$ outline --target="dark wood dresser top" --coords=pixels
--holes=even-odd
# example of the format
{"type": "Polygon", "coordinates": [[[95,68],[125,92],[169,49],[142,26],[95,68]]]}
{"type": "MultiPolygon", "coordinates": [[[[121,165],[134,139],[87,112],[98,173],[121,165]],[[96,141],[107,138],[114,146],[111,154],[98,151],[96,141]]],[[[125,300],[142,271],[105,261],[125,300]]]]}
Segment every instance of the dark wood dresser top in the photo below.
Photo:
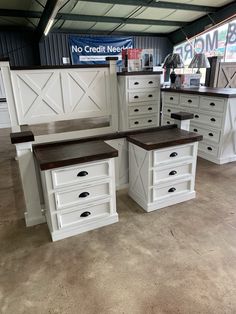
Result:
{"type": "Polygon", "coordinates": [[[180,93],[189,94],[194,94],[206,96],[211,96],[229,98],[236,98],[236,88],[219,88],[201,87],[197,87],[195,88],[183,88],[179,89],[167,88],[162,88],[161,91],[166,92],[180,93]]]}
{"type": "Polygon", "coordinates": [[[93,161],[110,158],[117,157],[118,155],[118,151],[102,141],[89,141],[91,142],[79,143],[72,143],[67,145],[40,147],[34,147],[34,154],[37,161],[41,170],[45,170],[81,163],[93,161]]]}
{"type": "Polygon", "coordinates": [[[189,143],[202,140],[204,138],[200,135],[195,133],[182,130],[178,128],[174,128],[176,129],[166,130],[162,130],[154,132],[144,133],[133,135],[127,136],[127,140],[145,149],[146,150],[153,150],[166,147],[189,143]]]}
{"type": "Polygon", "coordinates": [[[117,75],[120,76],[131,76],[146,75],[160,75],[164,72],[160,71],[135,71],[129,72],[123,71],[125,72],[117,72],[117,75]]]}

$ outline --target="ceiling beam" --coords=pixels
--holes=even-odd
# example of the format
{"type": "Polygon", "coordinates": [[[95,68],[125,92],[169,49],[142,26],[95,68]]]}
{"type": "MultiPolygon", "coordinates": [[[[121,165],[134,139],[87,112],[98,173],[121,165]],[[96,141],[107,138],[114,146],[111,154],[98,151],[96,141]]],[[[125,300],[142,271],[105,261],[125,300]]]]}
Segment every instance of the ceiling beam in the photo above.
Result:
{"type": "Polygon", "coordinates": [[[0,9],[0,16],[15,17],[32,18],[40,18],[42,14],[41,12],[36,11],[18,10],[4,9],[0,9]]]}
{"type": "Polygon", "coordinates": [[[208,13],[213,12],[214,12],[218,9],[216,7],[199,5],[195,5],[183,3],[170,2],[160,1],[154,2],[156,1],[138,0],[86,0],[86,2],[90,2],[103,3],[110,4],[127,5],[140,6],[156,8],[168,9],[179,10],[195,11],[208,13]]]}
{"type": "Polygon", "coordinates": [[[186,40],[186,37],[189,38],[193,37],[197,35],[202,32],[206,31],[206,28],[210,25],[214,26],[214,25],[219,23],[227,19],[228,19],[234,15],[236,11],[236,3],[235,1],[225,6],[220,8],[217,12],[205,16],[193,22],[188,24],[187,26],[173,32],[167,35],[170,40],[173,44],[176,44],[182,42],[186,40]]]}
{"type": "Polygon", "coordinates": [[[84,15],[74,14],[58,14],[56,18],[58,18],[64,20],[78,21],[99,22],[110,23],[125,24],[146,25],[152,25],[173,26],[177,26],[181,27],[189,23],[185,22],[173,21],[166,20],[162,20],[144,19],[128,18],[124,18],[105,16],[84,15]]]}

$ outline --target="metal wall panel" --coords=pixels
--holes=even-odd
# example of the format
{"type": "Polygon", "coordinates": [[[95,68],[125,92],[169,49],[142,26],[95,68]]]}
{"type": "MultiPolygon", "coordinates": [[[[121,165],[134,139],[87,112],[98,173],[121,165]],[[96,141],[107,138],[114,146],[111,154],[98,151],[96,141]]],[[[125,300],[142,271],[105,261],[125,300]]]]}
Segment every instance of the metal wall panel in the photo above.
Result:
{"type": "Polygon", "coordinates": [[[0,58],[6,58],[6,57],[10,59],[10,64],[13,66],[27,66],[39,64],[39,55],[38,51],[37,46],[34,41],[33,32],[21,32],[5,31],[0,33],[0,58]]]}
{"type": "MultiPolygon", "coordinates": [[[[69,34],[65,33],[50,33],[45,40],[40,43],[39,46],[41,65],[62,65],[62,57],[70,57],[68,42],[68,38],[69,34]]],[[[134,44],[134,48],[154,48],[154,65],[161,63],[164,59],[165,56],[173,50],[173,46],[167,37],[133,36],[134,44]]],[[[82,37],[87,36],[83,34],[81,35],[75,34],[82,37]]],[[[89,35],[95,37],[101,36],[99,35],[89,35]]]]}

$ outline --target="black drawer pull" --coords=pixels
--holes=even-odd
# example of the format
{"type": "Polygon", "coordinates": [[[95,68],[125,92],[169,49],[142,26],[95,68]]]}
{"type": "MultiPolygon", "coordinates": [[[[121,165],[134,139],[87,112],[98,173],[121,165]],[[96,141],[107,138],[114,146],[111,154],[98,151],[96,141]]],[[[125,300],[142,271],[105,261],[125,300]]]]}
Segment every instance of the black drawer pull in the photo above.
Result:
{"type": "Polygon", "coordinates": [[[152,107],[149,107],[148,110],[151,111],[152,111],[152,107]]]}
{"type": "Polygon", "coordinates": [[[134,109],[134,112],[139,112],[139,109],[134,109]]]}
{"type": "Polygon", "coordinates": [[[165,122],[168,124],[170,124],[170,121],[165,122]]]}
{"type": "Polygon", "coordinates": [[[134,85],[139,85],[139,82],[134,82],[134,85]]]}
{"type": "Polygon", "coordinates": [[[198,132],[198,129],[194,128],[193,130],[194,132],[198,132]]]}
{"type": "Polygon", "coordinates": [[[214,118],[209,119],[213,122],[217,121],[214,119],[216,118],[214,118]]]}
{"type": "Polygon", "coordinates": [[[171,110],[169,109],[166,111],[171,112],[171,110]]]}
{"type": "Polygon", "coordinates": [[[199,118],[199,114],[198,116],[196,113],[195,118],[199,118]]]}
{"type": "Polygon", "coordinates": [[[215,106],[215,103],[211,102],[213,103],[210,103],[210,106],[215,106]]]}
{"type": "Polygon", "coordinates": [[[85,212],[84,212],[79,216],[82,217],[86,217],[92,214],[88,211],[85,212]]]}
{"type": "Polygon", "coordinates": [[[208,150],[211,151],[212,151],[212,148],[211,147],[207,147],[208,150]]]}
{"type": "Polygon", "coordinates": [[[170,100],[173,100],[173,97],[170,97],[170,100]]]}
{"type": "Polygon", "coordinates": [[[178,174],[176,173],[178,172],[174,170],[170,172],[169,175],[172,175],[170,176],[175,175],[178,174]]]}
{"type": "Polygon", "coordinates": [[[77,176],[79,177],[83,177],[88,175],[88,172],[86,171],[82,171],[78,173],[77,176]]]}
{"type": "Polygon", "coordinates": [[[213,137],[213,133],[209,133],[208,135],[212,137],[213,137]]]}
{"type": "Polygon", "coordinates": [[[154,96],[151,94],[149,94],[148,97],[151,98],[154,96]]]}
{"type": "Polygon", "coordinates": [[[149,118],[148,123],[151,123],[153,121],[150,119],[149,118]]]}
{"type": "Polygon", "coordinates": [[[190,99],[189,98],[188,103],[192,103],[192,100],[190,99]]]}
{"type": "Polygon", "coordinates": [[[171,193],[176,191],[176,188],[173,187],[169,189],[168,192],[171,193]]]}
{"type": "Polygon", "coordinates": [[[174,152],[170,154],[169,157],[174,157],[178,156],[178,153],[176,152],[174,152]]]}
{"type": "Polygon", "coordinates": [[[137,121],[135,121],[134,124],[136,124],[136,125],[140,123],[137,121]]]}
{"type": "Polygon", "coordinates": [[[134,98],[137,99],[140,97],[136,95],[135,94],[134,98]]]}
{"type": "Polygon", "coordinates": [[[79,198],[84,198],[90,195],[89,192],[82,192],[79,196],[79,198]]]}
{"type": "Polygon", "coordinates": [[[148,84],[153,84],[153,81],[149,81],[148,84]]]}

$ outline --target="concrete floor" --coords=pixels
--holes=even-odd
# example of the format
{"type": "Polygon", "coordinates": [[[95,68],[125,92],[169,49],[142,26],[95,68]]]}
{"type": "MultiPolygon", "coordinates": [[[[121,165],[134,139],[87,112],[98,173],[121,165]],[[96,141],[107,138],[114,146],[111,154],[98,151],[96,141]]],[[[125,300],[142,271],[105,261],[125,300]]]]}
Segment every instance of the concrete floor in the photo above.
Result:
{"type": "Polygon", "coordinates": [[[14,159],[14,148],[9,141],[9,130],[0,130],[0,286],[0,313],[15,314],[25,313],[42,314],[48,313],[89,314],[133,314],[186,313],[190,314],[201,313],[211,314],[236,313],[236,163],[219,166],[201,159],[198,161],[196,185],[197,199],[169,207],[147,214],[127,196],[126,191],[119,191],[117,202],[120,222],[106,227],[53,243],[52,244],[46,224],[25,228],[23,217],[24,204],[17,165],[14,159]]]}

